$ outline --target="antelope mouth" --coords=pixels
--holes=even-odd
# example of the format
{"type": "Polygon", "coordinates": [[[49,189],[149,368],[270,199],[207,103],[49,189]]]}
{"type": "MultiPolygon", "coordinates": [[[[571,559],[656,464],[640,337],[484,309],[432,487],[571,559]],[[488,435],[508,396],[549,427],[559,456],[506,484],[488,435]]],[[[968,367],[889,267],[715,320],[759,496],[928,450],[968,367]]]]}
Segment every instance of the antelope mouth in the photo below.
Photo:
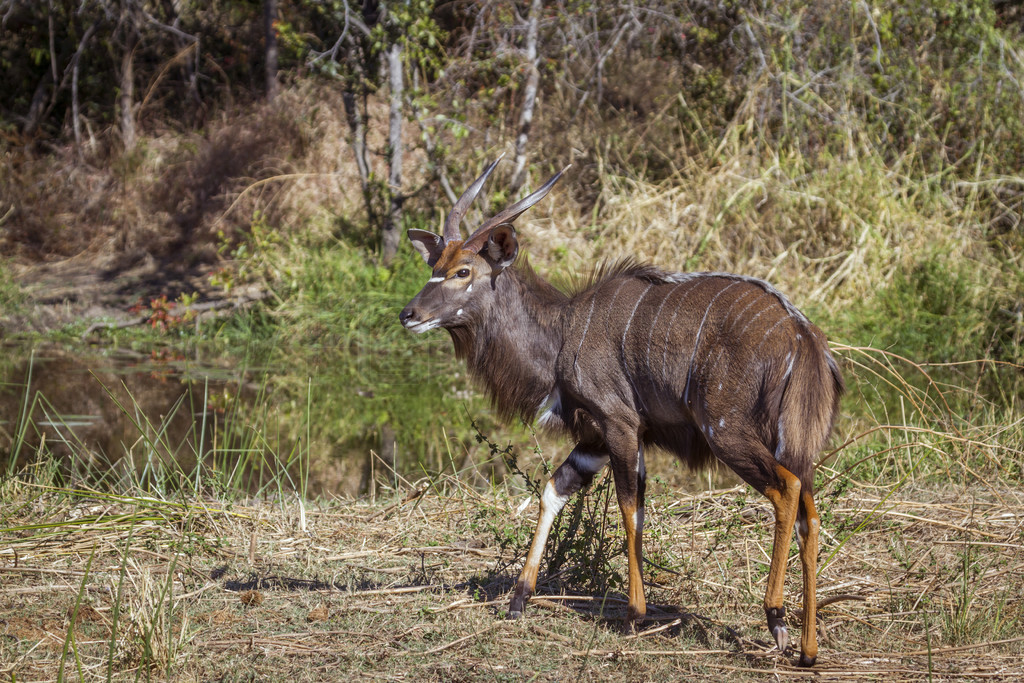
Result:
{"type": "Polygon", "coordinates": [[[411,332],[419,334],[439,327],[439,322],[436,318],[430,320],[415,322],[408,321],[403,324],[411,332]]]}

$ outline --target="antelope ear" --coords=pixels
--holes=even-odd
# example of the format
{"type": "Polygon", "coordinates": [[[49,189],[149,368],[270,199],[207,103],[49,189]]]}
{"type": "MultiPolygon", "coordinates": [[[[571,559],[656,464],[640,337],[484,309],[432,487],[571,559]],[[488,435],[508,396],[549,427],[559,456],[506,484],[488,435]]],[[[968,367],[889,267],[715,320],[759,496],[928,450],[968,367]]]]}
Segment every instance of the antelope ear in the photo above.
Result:
{"type": "Polygon", "coordinates": [[[407,234],[414,247],[421,255],[426,263],[432,267],[440,257],[443,251],[445,242],[441,236],[425,230],[417,229],[409,229],[407,234]]]}
{"type": "Polygon", "coordinates": [[[494,265],[499,270],[508,267],[514,262],[518,252],[518,243],[515,231],[511,224],[504,223],[495,227],[491,232],[483,250],[484,254],[494,265]]]}

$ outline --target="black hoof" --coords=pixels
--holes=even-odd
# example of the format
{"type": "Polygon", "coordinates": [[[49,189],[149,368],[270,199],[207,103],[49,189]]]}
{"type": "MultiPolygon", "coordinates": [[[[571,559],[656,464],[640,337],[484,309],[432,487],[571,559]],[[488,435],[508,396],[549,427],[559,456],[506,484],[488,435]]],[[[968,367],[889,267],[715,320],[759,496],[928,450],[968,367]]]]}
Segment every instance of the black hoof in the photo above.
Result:
{"type": "Polygon", "coordinates": [[[809,657],[805,654],[801,653],[799,660],[800,667],[811,667],[815,665],[816,661],[816,656],[809,657]]]}
{"type": "Polygon", "coordinates": [[[777,647],[780,652],[785,652],[789,644],[788,633],[785,623],[785,607],[774,608],[766,609],[767,624],[770,632],[776,642],[777,647]]]}
{"type": "Polygon", "coordinates": [[[513,593],[510,603],[508,614],[508,619],[517,619],[521,617],[525,609],[525,605],[531,594],[531,593],[524,584],[518,583],[513,593]]]}

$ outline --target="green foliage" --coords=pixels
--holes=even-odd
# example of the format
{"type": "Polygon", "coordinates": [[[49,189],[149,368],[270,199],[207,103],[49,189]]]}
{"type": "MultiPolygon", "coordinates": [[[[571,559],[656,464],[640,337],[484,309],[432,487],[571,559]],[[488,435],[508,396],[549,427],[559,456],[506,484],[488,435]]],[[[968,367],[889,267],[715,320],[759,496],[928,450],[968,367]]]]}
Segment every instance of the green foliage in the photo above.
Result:
{"type": "Polygon", "coordinates": [[[4,317],[13,315],[19,312],[25,303],[27,298],[21,288],[14,280],[8,266],[5,262],[0,261],[0,317],[4,317]]]}

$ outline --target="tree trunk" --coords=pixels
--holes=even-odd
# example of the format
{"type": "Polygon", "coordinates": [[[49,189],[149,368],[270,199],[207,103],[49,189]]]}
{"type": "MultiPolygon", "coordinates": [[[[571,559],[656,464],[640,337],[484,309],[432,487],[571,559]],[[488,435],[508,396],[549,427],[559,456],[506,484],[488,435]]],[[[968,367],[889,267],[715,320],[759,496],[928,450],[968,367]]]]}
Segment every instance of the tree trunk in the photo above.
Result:
{"type": "Polygon", "coordinates": [[[390,46],[387,59],[389,72],[390,92],[389,135],[389,168],[388,187],[389,207],[382,231],[382,257],[385,264],[389,264],[396,254],[399,246],[399,231],[402,215],[402,205],[405,199],[401,192],[402,162],[403,158],[402,141],[402,110],[403,90],[402,47],[396,42],[390,46]]]}
{"type": "Polygon", "coordinates": [[[360,180],[364,201],[366,207],[368,223],[372,226],[377,225],[377,214],[370,185],[370,177],[372,170],[366,153],[366,129],[355,93],[346,90],[342,96],[347,121],[351,135],[351,146],[360,180]]]}
{"type": "Polygon", "coordinates": [[[524,92],[523,104],[520,113],[515,149],[516,155],[516,166],[509,187],[510,194],[516,193],[525,181],[526,150],[535,107],[540,75],[538,66],[537,49],[539,26],[539,19],[543,6],[542,0],[533,0],[529,12],[525,47],[528,72],[524,92]]]}
{"type": "Polygon", "coordinates": [[[264,0],[265,61],[266,96],[268,101],[274,101],[278,91],[278,46],[276,30],[274,24],[278,15],[278,0],[264,0]]]}
{"type": "Polygon", "coordinates": [[[126,36],[122,58],[120,78],[119,111],[122,141],[125,151],[129,151],[134,148],[136,141],[136,129],[134,117],[134,54],[137,41],[137,36],[130,30],[126,36]]]}

